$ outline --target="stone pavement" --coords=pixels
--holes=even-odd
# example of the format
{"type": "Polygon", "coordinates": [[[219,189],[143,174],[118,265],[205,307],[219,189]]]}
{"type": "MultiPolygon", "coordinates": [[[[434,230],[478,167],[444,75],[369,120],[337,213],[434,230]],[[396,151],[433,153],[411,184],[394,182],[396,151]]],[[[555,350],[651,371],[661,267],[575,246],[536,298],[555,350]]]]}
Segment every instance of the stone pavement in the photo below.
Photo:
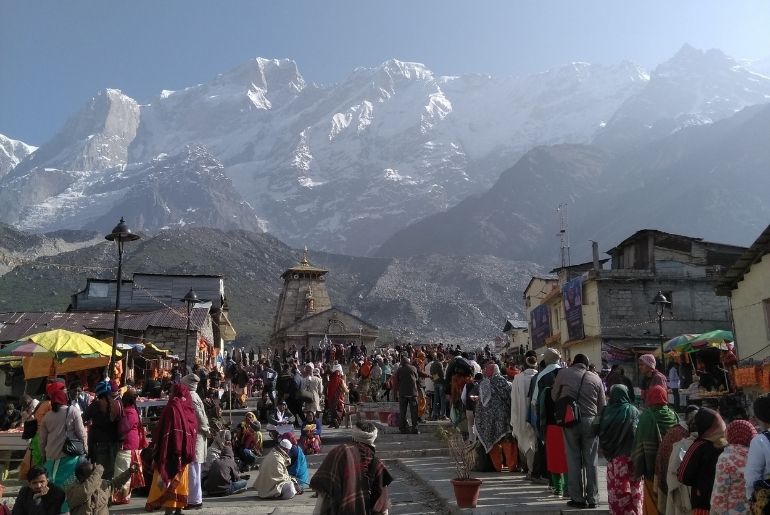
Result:
{"type": "MultiPolygon", "coordinates": [[[[456,504],[450,479],[455,477],[454,467],[450,461],[446,447],[434,436],[435,424],[421,425],[421,435],[401,435],[392,428],[382,427],[377,442],[378,455],[383,459],[394,478],[390,491],[392,504],[391,515],[443,514],[482,515],[517,513],[535,513],[545,515],[569,513],[608,513],[606,486],[606,467],[602,465],[599,472],[600,492],[600,504],[597,510],[578,510],[566,508],[566,499],[554,497],[548,490],[547,485],[526,481],[521,473],[473,473],[483,481],[477,509],[459,509],[456,504]]],[[[316,502],[311,490],[288,501],[259,500],[252,489],[243,493],[228,497],[204,498],[203,510],[186,512],[217,515],[262,514],[285,515],[310,515],[316,502]]],[[[308,457],[308,466],[311,477],[328,451],[338,444],[350,440],[350,431],[346,429],[324,429],[324,454],[308,457]]],[[[110,513],[129,514],[145,513],[144,506],[146,499],[134,496],[130,505],[110,507],[110,513]]],[[[11,483],[4,494],[9,497],[15,496],[19,486],[11,483]]],[[[253,470],[247,487],[252,486],[258,472],[253,470]]],[[[266,436],[266,445],[271,445],[270,438],[266,436]]]]}

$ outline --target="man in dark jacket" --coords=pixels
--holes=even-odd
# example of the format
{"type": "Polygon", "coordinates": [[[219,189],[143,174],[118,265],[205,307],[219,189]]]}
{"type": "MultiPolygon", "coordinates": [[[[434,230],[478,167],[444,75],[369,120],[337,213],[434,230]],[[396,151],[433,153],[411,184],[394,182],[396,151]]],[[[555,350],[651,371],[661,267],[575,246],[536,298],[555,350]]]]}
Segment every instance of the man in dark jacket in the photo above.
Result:
{"type": "Polygon", "coordinates": [[[42,467],[38,466],[34,466],[30,468],[27,478],[30,485],[21,488],[15,502],[12,513],[14,515],[58,515],[61,511],[62,505],[65,500],[65,493],[63,490],[52,483],[49,483],[46,470],[42,467]]]}
{"type": "Polygon", "coordinates": [[[418,434],[417,398],[418,392],[418,375],[416,367],[412,366],[406,356],[402,356],[401,360],[401,364],[395,373],[395,378],[399,399],[399,410],[400,416],[399,421],[401,433],[405,434],[409,432],[413,434],[418,434]],[[409,406],[411,422],[411,431],[407,431],[407,423],[406,416],[407,406],[409,406]]]}
{"type": "Polygon", "coordinates": [[[225,444],[218,459],[214,460],[210,467],[208,475],[205,482],[204,488],[208,495],[217,496],[226,496],[241,492],[246,490],[246,480],[248,476],[244,478],[239,472],[234,459],[234,455],[231,441],[225,441],[225,444]]]}

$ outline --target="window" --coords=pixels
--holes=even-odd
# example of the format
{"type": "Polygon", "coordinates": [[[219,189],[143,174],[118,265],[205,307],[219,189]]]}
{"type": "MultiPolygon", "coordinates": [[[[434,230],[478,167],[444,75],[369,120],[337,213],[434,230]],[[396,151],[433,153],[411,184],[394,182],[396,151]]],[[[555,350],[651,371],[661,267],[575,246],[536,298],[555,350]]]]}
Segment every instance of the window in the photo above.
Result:
{"type": "Polygon", "coordinates": [[[88,294],[89,298],[106,298],[108,295],[109,283],[89,283],[89,289],[88,294]]]}

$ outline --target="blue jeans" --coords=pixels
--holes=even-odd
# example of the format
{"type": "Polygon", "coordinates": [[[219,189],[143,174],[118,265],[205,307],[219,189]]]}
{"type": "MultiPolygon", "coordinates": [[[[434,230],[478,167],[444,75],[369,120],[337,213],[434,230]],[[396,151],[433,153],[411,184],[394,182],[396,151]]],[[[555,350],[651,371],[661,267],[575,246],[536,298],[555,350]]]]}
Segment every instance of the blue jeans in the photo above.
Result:
{"type": "Polygon", "coordinates": [[[233,481],[227,491],[226,495],[230,495],[236,492],[236,491],[244,489],[246,487],[247,481],[243,479],[239,479],[241,480],[233,481]]]}
{"type": "Polygon", "coordinates": [[[434,419],[439,418],[445,416],[447,403],[446,396],[446,386],[442,383],[434,383],[434,392],[432,410],[431,414],[434,419]]]}
{"type": "Polygon", "coordinates": [[[242,461],[246,464],[250,466],[256,463],[257,457],[253,450],[249,449],[242,449],[239,454],[242,461]]]}

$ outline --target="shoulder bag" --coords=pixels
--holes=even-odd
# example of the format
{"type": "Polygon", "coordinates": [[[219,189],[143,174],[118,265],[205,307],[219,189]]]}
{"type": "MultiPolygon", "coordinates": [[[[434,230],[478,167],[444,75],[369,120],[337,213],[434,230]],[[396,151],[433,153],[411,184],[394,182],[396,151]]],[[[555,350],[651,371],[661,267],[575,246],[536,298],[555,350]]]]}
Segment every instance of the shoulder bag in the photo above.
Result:
{"type": "Polygon", "coordinates": [[[573,427],[579,423],[581,419],[579,405],[580,392],[586,372],[583,372],[577,393],[577,397],[575,400],[570,396],[561,396],[561,392],[564,386],[563,383],[559,389],[559,396],[555,404],[555,418],[556,424],[562,427],[567,428],[573,427]]]}
{"type": "Polygon", "coordinates": [[[84,442],[72,432],[69,417],[69,411],[70,407],[68,405],[65,416],[65,439],[62,450],[63,453],[69,456],[82,456],[86,454],[84,442]]]}

